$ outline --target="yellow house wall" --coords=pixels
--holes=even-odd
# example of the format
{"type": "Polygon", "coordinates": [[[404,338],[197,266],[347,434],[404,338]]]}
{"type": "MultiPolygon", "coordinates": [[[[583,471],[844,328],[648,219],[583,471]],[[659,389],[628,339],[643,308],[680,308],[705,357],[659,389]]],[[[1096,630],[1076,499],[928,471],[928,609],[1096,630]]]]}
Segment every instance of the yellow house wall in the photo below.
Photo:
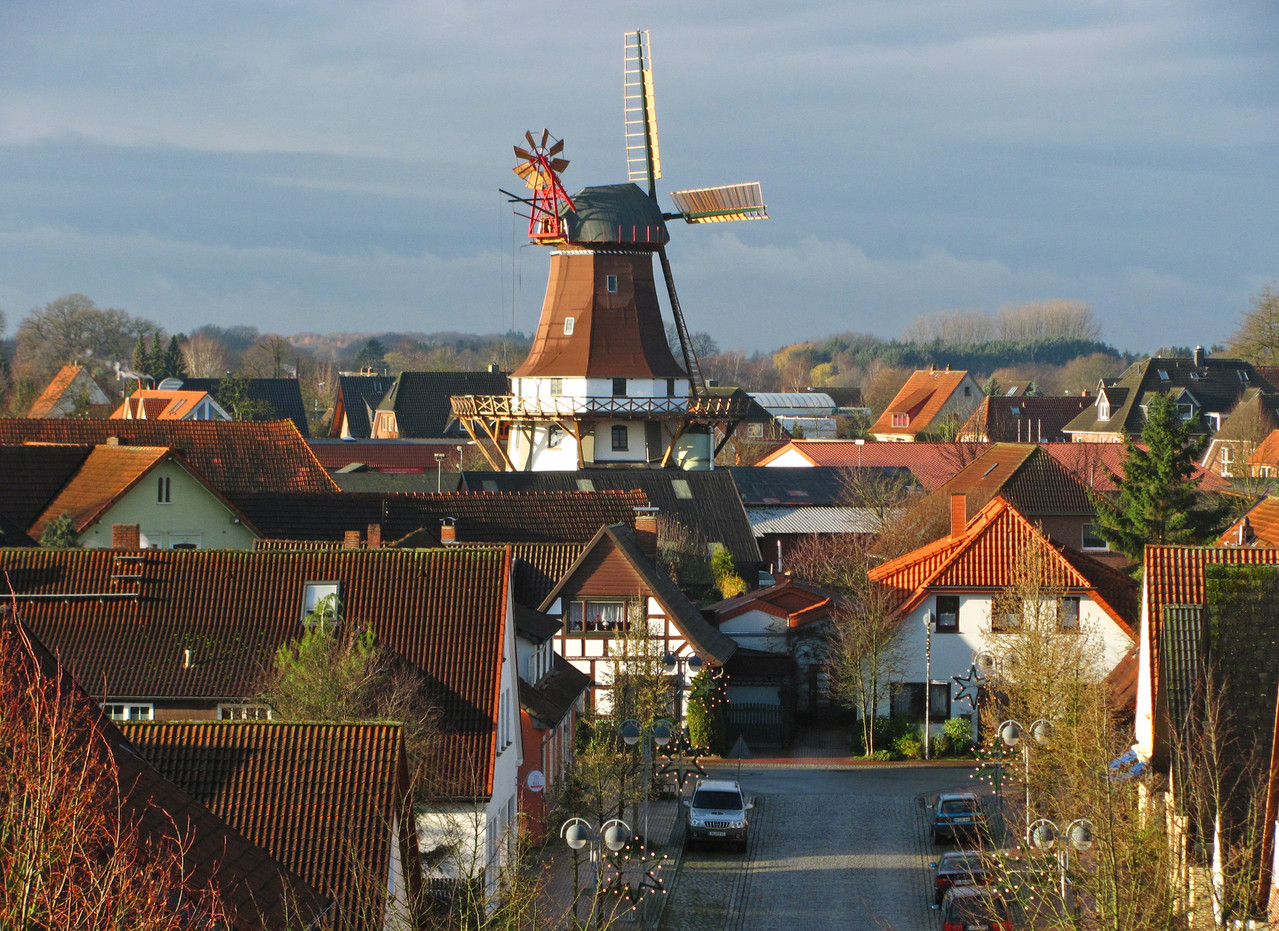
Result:
{"type": "Polygon", "coordinates": [[[81,545],[88,548],[110,548],[113,524],[138,524],[146,547],[170,548],[179,538],[174,535],[199,534],[198,548],[244,550],[252,548],[255,537],[243,524],[234,522],[235,515],[207,489],[179,466],[170,461],[160,464],[152,470],[93,524],[80,535],[81,545]],[[158,503],[158,484],[161,477],[170,478],[170,504],[158,503]]]}

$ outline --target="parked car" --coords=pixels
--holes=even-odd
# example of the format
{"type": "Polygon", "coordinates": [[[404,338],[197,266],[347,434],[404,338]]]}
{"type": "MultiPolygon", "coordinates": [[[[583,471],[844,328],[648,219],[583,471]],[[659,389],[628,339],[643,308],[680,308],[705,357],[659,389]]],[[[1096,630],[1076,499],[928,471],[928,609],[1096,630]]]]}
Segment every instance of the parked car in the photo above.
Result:
{"type": "Polygon", "coordinates": [[[951,888],[982,885],[992,882],[993,878],[987,869],[980,852],[971,850],[959,850],[945,852],[938,861],[930,864],[934,871],[934,903],[940,903],[946,892],[951,888]]]}
{"type": "Polygon", "coordinates": [[[939,844],[944,840],[962,840],[972,843],[979,843],[988,836],[988,826],[985,811],[976,795],[970,792],[941,794],[934,805],[931,829],[933,844],[939,844]]]}
{"type": "Polygon", "coordinates": [[[748,813],[754,806],[747,800],[736,780],[701,779],[696,785],[691,798],[683,801],[687,809],[685,842],[686,846],[702,841],[734,844],[741,850],[747,849],[749,832],[748,813]]]}
{"type": "Polygon", "coordinates": [[[963,886],[949,889],[943,898],[941,905],[943,931],[1013,931],[1014,926],[1011,906],[998,892],[976,886],[963,886]]]}

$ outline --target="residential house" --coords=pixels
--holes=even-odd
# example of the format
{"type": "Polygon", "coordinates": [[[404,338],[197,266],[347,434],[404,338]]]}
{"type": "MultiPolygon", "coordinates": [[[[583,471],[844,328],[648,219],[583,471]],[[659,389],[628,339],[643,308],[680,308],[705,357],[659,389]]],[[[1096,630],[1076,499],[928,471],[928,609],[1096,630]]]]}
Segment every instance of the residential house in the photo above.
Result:
{"type": "Polygon", "coordinates": [[[1225,478],[1241,483],[1244,487],[1270,484],[1266,481],[1249,483],[1248,479],[1266,478],[1250,466],[1250,459],[1262,446],[1279,424],[1279,392],[1269,392],[1253,388],[1245,392],[1235,407],[1222,420],[1221,427],[1209,439],[1200,461],[1202,467],[1225,478]]]}
{"type": "Polygon", "coordinates": [[[441,439],[464,444],[470,437],[452,415],[450,397],[472,395],[483,396],[508,394],[510,390],[510,377],[493,365],[485,372],[401,372],[372,411],[369,437],[375,439],[441,439]]]}
{"type": "Polygon", "coordinates": [[[382,723],[306,723],[259,721],[121,723],[120,730],[142,757],[158,771],[334,902],[328,924],[335,929],[408,931],[416,926],[413,915],[422,891],[402,725],[382,723]]]}
{"type": "Polygon", "coordinates": [[[110,419],[138,420],[231,421],[231,416],[213,397],[209,392],[166,388],[162,389],[139,389],[125,399],[123,403],[110,415],[110,419]]]}
{"type": "Polygon", "coordinates": [[[356,374],[340,374],[334,400],[333,415],[329,422],[329,437],[340,439],[368,439],[371,435],[373,412],[385,394],[395,382],[395,376],[374,374],[366,371],[356,374]]]}
{"type": "MultiPolygon", "coordinates": [[[[293,377],[244,377],[243,381],[245,398],[267,408],[266,415],[252,418],[261,421],[285,419],[291,420],[303,438],[310,436],[306,407],[302,396],[300,379],[293,377]]],[[[220,396],[224,379],[218,378],[186,378],[181,380],[182,390],[208,392],[216,398],[220,396]]]]}
{"type": "Polygon", "coordinates": [[[870,428],[870,435],[876,440],[888,442],[914,442],[923,439],[953,439],[959,428],[973,414],[983,397],[980,385],[965,371],[952,371],[948,368],[944,371],[931,370],[914,372],[870,428]]]}
{"type": "Polygon", "coordinates": [[[1098,673],[1105,677],[1121,660],[1136,640],[1137,592],[1132,579],[1077,550],[1053,542],[1004,498],[995,497],[969,521],[963,493],[952,496],[951,534],[920,549],[870,569],[869,579],[885,589],[901,622],[899,639],[905,662],[888,713],[922,720],[927,698],[934,723],[974,710],[952,702],[952,679],[966,674],[983,653],[998,664],[1006,648],[1000,640],[1017,632],[995,612],[995,599],[1017,583],[1018,555],[1031,547],[1042,547],[1045,557],[1043,584],[1062,595],[1058,616],[1062,636],[1091,636],[1096,642],[1098,673]]]}
{"type": "MultiPolygon", "coordinates": [[[[42,511],[25,529],[38,540],[50,522],[66,514],[81,547],[251,549],[260,534],[244,514],[207,482],[184,457],[167,447],[105,445],[93,447],[77,470],[45,505],[42,511]]],[[[25,447],[37,450],[61,450],[69,447],[25,447]]]]}
{"type": "MultiPolygon", "coordinates": [[[[555,650],[591,679],[591,702],[594,709],[607,713],[612,706],[611,689],[626,673],[629,649],[644,649],[644,656],[673,656],[686,660],[695,654],[710,667],[723,667],[737,647],[733,641],[710,625],[674,582],[654,564],[658,530],[652,515],[640,522],[634,532],[624,525],[603,526],[539,606],[540,611],[560,619],[562,628],[555,638],[555,650]]],[[[677,667],[672,678],[674,713],[683,715],[684,695],[690,684],[677,667]]]]}
{"type": "Polygon", "coordinates": [[[1271,547],[1279,546],[1279,497],[1269,495],[1259,500],[1222,533],[1216,543],[1220,546],[1271,547]]]}
{"type": "Polygon", "coordinates": [[[1089,395],[1054,397],[1031,397],[1005,394],[984,397],[974,413],[960,429],[957,439],[964,442],[1070,442],[1064,428],[1069,422],[1094,403],[1089,395]]]}
{"type": "Polygon", "coordinates": [[[1124,435],[1139,437],[1145,426],[1145,409],[1151,395],[1165,394],[1173,398],[1192,435],[1207,436],[1219,431],[1223,420],[1247,394],[1258,392],[1273,395],[1277,389],[1250,364],[1241,360],[1208,358],[1200,346],[1191,357],[1155,357],[1133,364],[1119,378],[1100,380],[1094,405],[1083,411],[1063,428],[1073,441],[1121,442],[1124,435]]]}
{"type": "Polygon", "coordinates": [[[1251,454],[1247,457],[1248,473],[1252,478],[1271,479],[1279,475],[1279,428],[1266,436],[1251,454]]]}
{"type": "Polygon", "coordinates": [[[925,492],[936,489],[986,448],[986,444],[916,441],[908,444],[898,443],[870,442],[859,440],[795,440],[758,462],[759,467],[778,468],[826,467],[839,469],[892,468],[907,468],[925,492]]]}
{"type": "Polygon", "coordinates": [[[89,372],[85,367],[78,365],[64,365],[32,405],[25,417],[39,419],[78,416],[104,417],[116,406],[116,402],[89,372]]]}
{"type": "Polygon", "coordinates": [[[348,439],[313,439],[309,441],[312,452],[344,490],[380,490],[366,487],[370,480],[360,478],[361,473],[382,475],[385,480],[401,480],[397,485],[385,484],[385,490],[455,491],[458,487],[460,470],[473,460],[471,441],[407,439],[348,439]]]}
{"type": "Polygon", "coordinates": [[[344,623],[374,630],[379,642],[422,673],[445,735],[433,764],[440,790],[429,819],[419,823],[420,842],[426,850],[463,850],[463,861],[482,865],[494,882],[513,836],[517,799],[516,781],[521,752],[510,555],[504,548],[449,550],[331,550],[311,552],[251,552],[147,550],[0,550],[0,564],[14,590],[10,597],[34,632],[61,657],[78,680],[90,683],[112,717],[121,720],[236,719],[258,715],[261,680],[277,649],[300,638],[313,610],[326,596],[336,597],[344,623]]]}

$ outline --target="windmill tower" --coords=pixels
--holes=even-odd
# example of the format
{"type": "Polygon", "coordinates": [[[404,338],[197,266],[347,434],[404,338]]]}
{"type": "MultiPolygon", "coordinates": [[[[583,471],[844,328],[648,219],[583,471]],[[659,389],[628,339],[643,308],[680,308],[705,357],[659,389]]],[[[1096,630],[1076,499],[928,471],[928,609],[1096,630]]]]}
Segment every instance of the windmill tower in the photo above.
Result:
{"type": "Polygon", "coordinates": [[[704,383],[681,310],[665,248],[669,240],[668,219],[697,223],[767,218],[759,183],[672,192],[673,213],[661,210],[656,183],[661,178],[648,34],[627,33],[624,64],[624,106],[628,182],[588,187],[569,196],[559,178],[569,163],[561,156],[565,145],[546,130],[525,133],[526,146],[515,146],[516,172],[532,193],[527,196],[501,192],[527,208],[530,241],[553,247],[548,284],[534,343],[527,359],[512,375],[512,395],[453,397],[453,412],[495,468],[509,470],[569,470],[591,466],[710,468],[713,424],[723,424],[728,433],[746,414],[750,402],[742,396],[716,392],[704,383]],[[666,338],[653,260],[657,257],[679,339],[682,359],[677,361],[666,338]]]}

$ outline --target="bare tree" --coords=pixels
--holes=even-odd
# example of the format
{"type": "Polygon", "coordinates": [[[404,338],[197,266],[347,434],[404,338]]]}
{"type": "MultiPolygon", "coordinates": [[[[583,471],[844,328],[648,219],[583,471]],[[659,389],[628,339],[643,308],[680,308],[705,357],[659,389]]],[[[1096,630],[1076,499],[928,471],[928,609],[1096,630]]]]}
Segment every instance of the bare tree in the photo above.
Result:
{"type": "Polygon", "coordinates": [[[188,338],[181,347],[186,369],[189,375],[194,378],[220,378],[227,372],[227,354],[224,345],[219,341],[208,335],[198,333],[188,338]]]}
{"type": "Polygon", "coordinates": [[[1279,365],[1279,291],[1273,283],[1262,288],[1251,300],[1251,309],[1245,312],[1237,328],[1227,339],[1227,352],[1233,356],[1260,365],[1272,366],[1279,365]]]}
{"type": "Polygon", "coordinates": [[[15,365],[22,376],[39,381],[47,381],[63,365],[78,361],[93,367],[109,369],[112,361],[128,362],[139,336],[151,341],[164,331],[151,321],[132,317],[123,310],[98,308],[91,299],[79,293],[61,297],[30,313],[18,328],[15,365]]]}

